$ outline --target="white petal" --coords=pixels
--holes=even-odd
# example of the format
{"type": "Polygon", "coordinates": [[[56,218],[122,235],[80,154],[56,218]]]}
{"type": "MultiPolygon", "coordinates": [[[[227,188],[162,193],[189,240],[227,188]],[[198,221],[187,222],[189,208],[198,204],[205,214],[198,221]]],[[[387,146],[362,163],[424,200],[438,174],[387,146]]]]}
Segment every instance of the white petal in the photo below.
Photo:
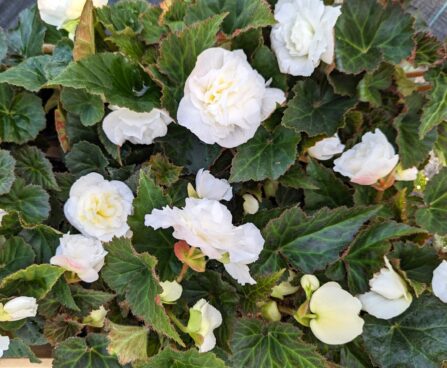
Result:
{"type": "Polygon", "coordinates": [[[233,195],[231,187],[227,180],[223,179],[218,179],[211,175],[208,170],[200,169],[196,176],[196,191],[200,198],[204,198],[218,200],[218,201],[223,200],[230,201],[233,195]]]}
{"type": "Polygon", "coordinates": [[[230,263],[228,264],[224,264],[224,266],[227,272],[235,279],[236,279],[239,284],[243,285],[248,284],[252,284],[250,285],[256,284],[256,281],[251,277],[249,268],[247,265],[239,263],[230,263]]]}
{"type": "Polygon", "coordinates": [[[407,298],[403,297],[396,299],[388,299],[374,292],[368,292],[358,296],[362,304],[362,309],[369,313],[377,318],[384,319],[389,319],[397,316],[401,314],[411,305],[412,299],[411,295],[409,293],[407,298]]]}
{"type": "Polygon", "coordinates": [[[447,261],[443,260],[441,264],[433,271],[432,286],[433,292],[442,302],[447,303],[447,261]]]}

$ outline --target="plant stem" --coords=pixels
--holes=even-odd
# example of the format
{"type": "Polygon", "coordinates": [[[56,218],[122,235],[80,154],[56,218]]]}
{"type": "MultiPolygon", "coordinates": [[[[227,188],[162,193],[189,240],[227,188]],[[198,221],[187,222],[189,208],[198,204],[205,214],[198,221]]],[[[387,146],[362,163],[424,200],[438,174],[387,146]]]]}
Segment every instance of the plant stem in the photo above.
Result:
{"type": "Polygon", "coordinates": [[[188,333],[187,328],[187,327],[183,325],[183,324],[173,313],[170,309],[166,309],[166,312],[170,318],[174,323],[182,332],[187,333],[188,333]]]}
{"type": "Polygon", "coordinates": [[[278,305],[278,308],[280,312],[288,315],[292,316],[297,312],[292,309],[284,306],[278,305]]]}
{"type": "Polygon", "coordinates": [[[186,273],[189,268],[189,266],[185,263],[184,263],[180,272],[176,280],[178,283],[182,283],[181,282],[186,274],[186,273]]]}
{"type": "Polygon", "coordinates": [[[384,193],[384,191],[377,190],[374,202],[377,204],[381,203],[383,199],[384,193]]]}

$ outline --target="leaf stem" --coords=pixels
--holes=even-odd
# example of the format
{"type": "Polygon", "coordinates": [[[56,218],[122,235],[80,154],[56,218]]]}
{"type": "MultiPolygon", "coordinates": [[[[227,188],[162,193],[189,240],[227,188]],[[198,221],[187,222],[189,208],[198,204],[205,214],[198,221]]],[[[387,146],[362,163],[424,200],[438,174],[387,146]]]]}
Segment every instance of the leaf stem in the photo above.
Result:
{"type": "Polygon", "coordinates": [[[176,281],[179,283],[181,283],[183,279],[186,274],[186,273],[189,268],[189,266],[185,263],[184,263],[180,272],[178,276],[177,277],[176,281]]]}
{"type": "Polygon", "coordinates": [[[166,312],[167,314],[174,323],[182,332],[187,333],[188,333],[187,327],[176,317],[170,309],[166,309],[166,312]]]}
{"type": "Polygon", "coordinates": [[[280,312],[291,316],[295,316],[293,315],[297,312],[292,309],[284,306],[278,305],[278,308],[280,312]]]}
{"type": "Polygon", "coordinates": [[[381,203],[383,199],[384,193],[383,189],[381,192],[381,190],[377,190],[374,202],[377,204],[381,203]]]}

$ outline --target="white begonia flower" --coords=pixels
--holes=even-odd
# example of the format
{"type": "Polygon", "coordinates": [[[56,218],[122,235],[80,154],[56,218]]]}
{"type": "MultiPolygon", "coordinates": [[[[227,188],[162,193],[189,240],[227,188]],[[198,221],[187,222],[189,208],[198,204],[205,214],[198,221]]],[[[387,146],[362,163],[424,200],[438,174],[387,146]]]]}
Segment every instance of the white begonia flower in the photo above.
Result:
{"type": "Polygon", "coordinates": [[[0,321],[15,321],[27,318],[36,316],[38,307],[36,299],[33,297],[20,296],[13,299],[4,304],[4,305],[0,303],[0,321]]]}
{"type": "Polygon", "coordinates": [[[155,138],[166,136],[169,124],[174,121],[165,110],[155,108],[148,112],[136,112],[126,108],[122,108],[113,106],[109,106],[113,111],[107,115],[103,121],[102,126],[104,133],[111,142],[119,146],[123,145],[125,141],[129,141],[134,144],[141,144],[148,145],[152,144],[155,138]]]}
{"type": "Polygon", "coordinates": [[[232,214],[226,207],[216,200],[205,199],[187,198],[183,209],[165,207],[161,210],[155,209],[152,213],[145,216],[145,225],[156,229],[174,227],[173,236],[177,239],[186,241],[191,246],[200,248],[203,253],[210,258],[223,262],[226,271],[241,284],[253,284],[257,282],[250,276],[248,264],[255,262],[263,248],[264,240],[258,228],[250,222],[236,227],[232,223],[232,214]]]}
{"type": "Polygon", "coordinates": [[[410,305],[412,301],[412,296],[408,289],[406,282],[402,278],[392,267],[388,259],[384,257],[386,268],[382,268],[378,273],[374,274],[373,278],[369,282],[371,291],[358,296],[362,304],[362,309],[377,318],[382,319],[389,319],[397,316],[403,313],[410,305]]]}
{"type": "Polygon", "coordinates": [[[184,95],[180,103],[177,114],[178,123],[191,131],[202,141],[208,144],[216,143],[223,147],[232,148],[240,145],[252,138],[260,125],[276,108],[278,104],[282,104],[285,100],[284,92],[275,88],[268,88],[264,79],[248,62],[245,53],[241,50],[229,51],[222,48],[210,48],[199,54],[195,67],[185,82],[184,95]]]}
{"type": "Polygon", "coordinates": [[[9,349],[10,342],[10,338],[7,336],[1,336],[0,334],[0,359],[3,355],[3,353],[9,349]]]}
{"type": "Polygon", "coordinates": [[[64,207],[64,212],[66,217],[71,224],[84,235],[104,241],[110,241],[114,236],[118,237],[125,236],[130,229],[127,223],[127,218],[132,212],[133,193],[127,185],[119,181],[107,181],[99,173],[90,173],[78,179],[72,186],[69,198],[64,207]]]}
{"type": "Polygon", "coordinates": [[[81,280],[85,282],[95,282],[99,277],[98,273],[104,264],[104,259],[107,253],[104,249],[102,244],[99,240],[86,237],[82,235],[76,235],[64,234],[60,240],[60,244],[56,250],[56,255],[50,259],[50,263],[61,267],[69,271],[76,273],[81,280]]]}
{"type": "Polygon", "coordinates": [[[334,27],[338,17],[341,14],[340,7],[325,6],[322,0],[279,0],[275,7],[275,18],[277,22],[273,27],[271,33],[271,45],[276,55],[281,72],[297,76],[310,76],[321,60],[328,64],[332,64],[334,57],[334,27]]]}
{"type": "Polygon", "coordinates": [[[399,155],[395,153],[393,146],[389,143],[385,135],[377,128],[374,133],[369,132],[362,136],[362,141],[343,153],[341,157],[337,158],[334,162],[334,171],[350,178],[351,182],[363,185],[370,185],[375,184],[378,180],[387,176],[396,166],[399,160],[399,155]]]}
{"type": "Polygon", "coordinates": [[[442,302],[447,303],[447,261],[443,260],[439,265],[433,272],[432,284],[432,288],[434,295],[438,297],[442,302]]]}
{"type": "Polygon", "coordinates": [[[362,305],[360,301],[342,288],[337,282],[328,282],[320,287],[313,293],[308,307],[314,316],[310,321],[310,327],[314,335],[321,341],[327,344],[334,345],[344,344],[353,340],[362,333],[364,323],[363,319],[359,317],[362,305]]]}
{"type": "Polygon", "coordinates": [[[244,201],[243,204],[244,213],[247,214],[254,214],[258,212],[259,208],[259,203],[258,201],[253,195],[249,194],[245,194],[242,196],[244,201]]]}
{"type": "Polygon", "coordinates": [[[227,180],[223,179],[218,179],[213,176],[208,170],[200,169],[197,174],[195,182],[196,184],[196,192],[199,197],[209,199],[220,201],[221,200],[230,201],[233,195],[232,190],[230,185],[227,180]]]}
{"type": "Polygon", "coordinates": [[[192,334],[201,336],[202,340],[199,344],[196,340],[196,343],[199,347],[199,353],[207,352],[213,349],[216,344],[216,338],[213,333],[214,329],[218,328],[222,323],[222,316],[219,310],[218,310],[204,299],[200,299],[190,310],[191,315],[190,322],[193,321],[193,323],[188,323],[188,328],[192,329],[192,334]],[[196,315],[195,312],[199,312],[196,315]]]}
{"type": "MultiPolygon", "coordinates": [[[[37,3],[41,19],[48,24],[53,25],[59,28],[65,23],[80,18],[83,8],[85,4],[86,0],[38,0],[37,3]]],[[[93,0],[93,5],[96,7],[101,7],[107,5],[108,0],[93,0]]]]}
{"type": "Polygon", "coordinates": [[[1,227],[3,217],[6,215],[7,215],[7,211],[6,211],[2,209],[0,209],[0,225],[1,227]]]}
{"type": "Polygon", "coordinates": [[[160,296],[161,302],[167,304],[171,304],[178,300],[181,297],[183,290],[182,286],[176,281],[175,280],[173,281],[168,281],[160,282],[160,286],[161,286],[163,290],[160,296]]]}
{"type": "Polygon", "coordinates": [[[337,134],[336,133],[333,137],[325,138],[319,141],[314,145],[307,150],[310,156],[319,160],[330,160],[333,156],[343,152],[345,145],[342,144],[337,134]]]}
{"type": "Polygon", "coordinates": [[[418,171],[417,167],[412,167],[408,169],[401,169],[399,166],[395,174],[395,180],[402,181],[413,181],[417,179],[418,171]]]}

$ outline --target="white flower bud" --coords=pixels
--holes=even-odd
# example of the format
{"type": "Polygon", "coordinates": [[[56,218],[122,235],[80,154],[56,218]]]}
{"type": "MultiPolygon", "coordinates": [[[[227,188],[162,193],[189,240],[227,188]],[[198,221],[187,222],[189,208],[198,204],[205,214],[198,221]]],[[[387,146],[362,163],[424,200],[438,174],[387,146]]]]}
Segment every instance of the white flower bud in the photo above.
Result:
{"type": "Polygon", "coordinates": [[[259,209],[259,203],[255,197],[253,195],[249,194],[245,194],[242,196],[244,200],[243,205],[244,213],[247,214],[256,214],[259,209]]]}
{"type": "Polygon", "coordinates": [[[333,137],[325,138],[319,141],[314,145],[307,150],[310,156],[319,160],[328,160],[332,158],[336,154],[342,153],[345,147],[341,142],[337,134],[336,133],[333,137]]]}
{"type": "Polygon", "coordinates": [[[13,299],[9,301],[4,305],[0,303],[0,321],[15,321],[23,319],[30,317],[35,317],[37,313],[37,309],[38,307],[36,299],[33,297],[20,296],[13,299]]]}
{"type": "Polygon", "coordinates": [[[173,281],[168,281],[160,282],[160,286],[161,286],[163,290],[160,296],[161,302],[167,304],[171,304],[175,302],[181,297],[183,290],[182,286],[176,281],[175,280],[173,281]]]}
{"type": "Polygon", "coordinates": [[[208,170],[200,169],[196,176],[196,192],[199,198],[213,199],[218,201],[222,200],[229,201],[233,196],[231,187],[227,180],[223,179],[218,179],[213,176],[208,170]]]}

